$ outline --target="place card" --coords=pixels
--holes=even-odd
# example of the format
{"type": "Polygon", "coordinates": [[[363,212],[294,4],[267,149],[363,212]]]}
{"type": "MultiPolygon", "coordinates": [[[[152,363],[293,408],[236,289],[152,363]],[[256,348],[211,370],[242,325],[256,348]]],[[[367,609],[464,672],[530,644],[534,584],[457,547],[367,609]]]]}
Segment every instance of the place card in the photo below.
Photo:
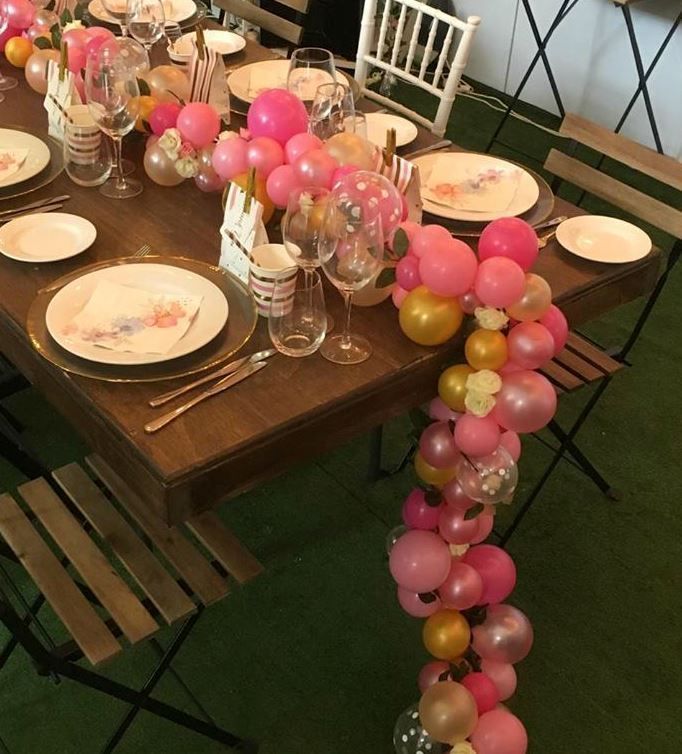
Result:
{"type": "Polygon", "coordinates": [[[252,197],[247,207],[247,192],[235,184],[230,182],[224,213],[224,220],[220,230],[222,238],[221,252],[219,266],[226,269],[248,285],[249,277],[249,260],[253,247],[267,242],[267,235],[262,221],[263,205],[252,197]]]}

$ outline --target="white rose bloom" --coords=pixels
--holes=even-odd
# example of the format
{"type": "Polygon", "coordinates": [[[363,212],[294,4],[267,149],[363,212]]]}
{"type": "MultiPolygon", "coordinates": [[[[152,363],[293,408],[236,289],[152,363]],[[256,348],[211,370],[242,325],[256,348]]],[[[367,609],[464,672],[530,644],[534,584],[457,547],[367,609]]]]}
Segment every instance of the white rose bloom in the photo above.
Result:
{"type": "Polygon", "coordinates": [[[185,178],[191,178],[197,175],[199,171],[199,164],[197,160],[189,157],[179,159],[175,163],[175,168],[179,175],[185,178]]]}
{"type": "Polygon", "coordinates": [[[463,742],[457,743],[451,751],[450,754],[478,754],[471,744],[470,742],[463,742]]]}
{"type": "Polygon", "coordinates": [[[474,315],[480,327],[485,329],[494,330],[500,330],[504,328],[509,321],[508,316],[501,310],[490,307],[477,307],[474,311],[474,315]]]}
{"type": "Polygon", "coordinates": [[[489,394],[493,394],[498,393],[502,386],[502,380],[497,372],[488,369],[484,369],[473,373],[468,376],[466,382],[466,389],[489,394]]]}
{"type": "Polygon", "coordinates": [[[174,159],[178,158],[179,151],[182,143],[182,139],[179,131],[175,128],[168,128],[159,139],[157,143],[160,148],[166,153],[169,158],[174,159]]]}
{"type": "Polygon", "coordinates": [[[449,545],[450,554],[454,557],[460,558],[467,552],[471,545],[466,544],[460,545],[453,544],[449,545]]]}
{"type": "Polygon", "coordinates": [[[234,131],[228,131],[224,131],[219,133],[218,137],[218,141],[225,141],[234,139],[239,138],[239,134],[234,131]]]}
{"type": "Polygon", "coordinates": [[[85,28],[83,25],[81,20],[73,20],[68,23],[62,28],[62,34],[69,31],[76,29],[81,29],[85,28]]]}
{"type": "Polygon", "coordinates": [[[496,403],[495,398],[490,394],[474,390],[468,390],[465,399],[465,406],[468,412],[473,415],[479,417],[485,417],[492,411],[496,403]]]}

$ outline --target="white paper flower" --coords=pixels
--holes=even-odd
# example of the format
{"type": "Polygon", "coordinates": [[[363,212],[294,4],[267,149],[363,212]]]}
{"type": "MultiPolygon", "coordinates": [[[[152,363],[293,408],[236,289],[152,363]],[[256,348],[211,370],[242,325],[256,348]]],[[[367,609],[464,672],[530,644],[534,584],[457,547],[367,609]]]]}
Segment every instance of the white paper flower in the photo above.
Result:
{"type": "Polygon", "coordinates": [[[179,175],[185,178],[191,178],[197,175],[199,171],[199,164],[197,160],[190,157],[187,157],[176,160],[175,167],[179,175]]]}
{"type": "Polygon", "coordinates": [[[84,29],[84,27],[81,20],[72,20],[62,27],[62,34],[69,31],[76,29],[84,29]]]}
{"type": "Polygon", "coordinates": [[[465,399],[465,406],[468,412],[473,415],[479,417],[485,417],[492,411],[496,403],[495,399],[493,395],[475,390],[468,390],[465,399]]]}
{"type": "Polygon", "coordinates": [[[470,547],[470,544],[455,545],[457,544],[450,544],[449,546],[450,554],[454,557],[460,558],[467,552],[470,547]]]}
{"type": "Polygon", "coordinates": [[[226,130],[228,131],[223,131],[219,133],[218,137],[218,141],[226,141],[234,139],[239,138],[238,132],[226,130]]]}
{"type": "Polygon", "coordinates": [[[466,382],[466,389],[470,391],[475,391],[492,395],[498,392],[502,386],[502,380],[497,372],[488,369],[484,369],[473,373],[468,376],[466,382]]]}
{"type": "Polygon", "coordinates": [[[509,321],[509,317],[501,310],[490,307],[477,307],[474,311],[474,315],[480,327],[485,329],[494,330],[500,330],[506,326],[509,321]]]}
{"type": "Polygon", "coordinates": [[[182,139],[179,131],[175,128],[170,128],[165,130],[163,134],[159,139],[157,143],[160,148],[164,151],[169,158],[173,159],[177,159],[182,143],[182,139]]]}
{"type": "Polygon", "coordinates": [[[478,754],[471,744],[470,742],[463,742],[457,743],[451,751],[450,754],[478,754]]]}

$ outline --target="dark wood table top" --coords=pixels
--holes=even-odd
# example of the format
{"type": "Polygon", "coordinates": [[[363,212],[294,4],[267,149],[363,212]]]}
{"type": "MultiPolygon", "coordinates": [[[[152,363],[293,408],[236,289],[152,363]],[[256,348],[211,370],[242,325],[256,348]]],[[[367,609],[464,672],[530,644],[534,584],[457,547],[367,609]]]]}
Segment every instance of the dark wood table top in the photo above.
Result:
{"type": "MultiPolygon", "coordinates": [[[[64,209],[87,218],[97,226],[98,238],[88,251],[72,260],[35,266],[0,257],[0,348],[80,432],[98,454],[148,498],[150,505],[169,522],[176,522],[255,485],[433,397],[438,372],[461,355],[461,342],[456,341],[437,349],[422,348],[409,341],[399,330],[397,313],[389,301],[373,308],[354,308],[353,327],[372,341],[375,354],[364,364],[351,367],[335,366],[317,354],[302,360],[276,355],[264,370],[222,396],[205,402],[155,435],[145,435],[143,425],[157,414],[146,403],[155,394],[181,385],[179,380],[148,384],[113,384],[70,375],[48,363],[32,348],[25,330],[26,315],[38,289],[66,273],[99,261],[128,255],[147,242],[157,254],[186,256],[216,264],[219,257],[222,212],[218,194],[203,195],[190,180],[175,188],[161,188],[148,180],[141,169],[143,137],[134,135],[125,139],[124,152],[139,164],[136,176],[144,181],[144,193],[130,201],[107,200],[94,189],[79,188],[64,173],[53,184],[30,195],[31,200],[69,192],[72,197],[64,209]]],[[[632,265],[602,265],[578,260],[551,242],[543,251],[536,270],[550,282],[557,300],[575,325],[638,296],[650,288],[659,264],[657,254],[632,265]]],[[[2,105],[3,119],[44,132],[47,125],[41,99],[22,81],[2,105]]],[[[230,59],[228,67],[270,56],[269,52],[250,42],[239,58],[230,59]]],[[[261,320],[245,352],[255,351],[269,344],[265,320],[261,320]]],[[[341,321],[341,298],[330,288],[327,298],[330,311],[341,321]]],[[[554,214],[576,214],[579,210],[558,199],[554,214]]],[[[415,148],[433,141],[434,136],[422,130],[415,148]]],[[[27,202],[27,197],[0,202],[1,209],[27,202]]]]}

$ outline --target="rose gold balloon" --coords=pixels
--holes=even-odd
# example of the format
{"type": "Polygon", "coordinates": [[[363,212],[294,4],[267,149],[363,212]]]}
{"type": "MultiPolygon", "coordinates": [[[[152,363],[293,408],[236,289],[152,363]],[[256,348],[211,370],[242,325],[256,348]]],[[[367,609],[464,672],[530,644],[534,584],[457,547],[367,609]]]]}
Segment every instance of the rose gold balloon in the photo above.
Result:
{"type": "Polygon", "coordinates": [[[179,98],[186,101],[189,101],[189,82],[185,73],[175,67],[168,65],[161,65],[151,70],[146,74],[145,78],[151,90],[151,95],[155,97],[161,102],[170,102],[177,103],[179,98]]]}
{"type": "Polygon", "coordinates": [[[506,308],[507,314],[513,319],[520,321],[532,321],[540,319],[548,310],[552,302],[552,292],[548,283],[541,277],[533,273],[527,273],[525,289],[521,298],[512,305],[506,308]]]}
{"type": "Polygon", "coordinates": [[[451,680],[450,669],[450,663],[443,661],[432,661],[423,666],[418,677],[418,684],[421,692],[423,693],[431,686],[442,680],[451,680]]]}
{"type": "Polygon", "coordinates": [[[185,179],[177,173],[173,160],[169,158],[162,148],[157,144],[146,150],[143,163],[145,171],[149,178],[159,185],[169,187],[178,185],[185,179]]]}
{"type": "Polygon", "coordinates": [[[504,604],[491,605],[487,610],[485,621],[473,629],[473,637],[472,646],[474,650],[482,659],[500,663],[514,664],[524,659],[530,651],[533,641],[533,630],[530,622],[523,612],[510,605],[504,604]]]}
{"type": "Polygon", "coordinates": [[[60,54],[58,50],[39,50],[31,55],[26,64],[24,71],[27,83],[32,89],[40,94],[45,95],[47,91],[47,69],[49,60],[54,60],[58,62],[60,58],[60,54]]]}
{"type": "Polygon", "coordinates": [[[466,739],[475,729],[478,719],[476,704],[474,698],[468,690],[460,684],[453,681],[441,681],[430,686],[424,693],[419,704],[420,723],[432,738],[440,742],[454,745],[466,739]]]}
{"type": "Polygon", "coordinates": [[[341,166],[348,165],[352,165],[357,167],[362,170],[371,170],[374,166],[374,153],[375,147],[369,142],[356,134],[348,133],[339,133],[329,138],[326,142],[324,148],[341,166]]]}

